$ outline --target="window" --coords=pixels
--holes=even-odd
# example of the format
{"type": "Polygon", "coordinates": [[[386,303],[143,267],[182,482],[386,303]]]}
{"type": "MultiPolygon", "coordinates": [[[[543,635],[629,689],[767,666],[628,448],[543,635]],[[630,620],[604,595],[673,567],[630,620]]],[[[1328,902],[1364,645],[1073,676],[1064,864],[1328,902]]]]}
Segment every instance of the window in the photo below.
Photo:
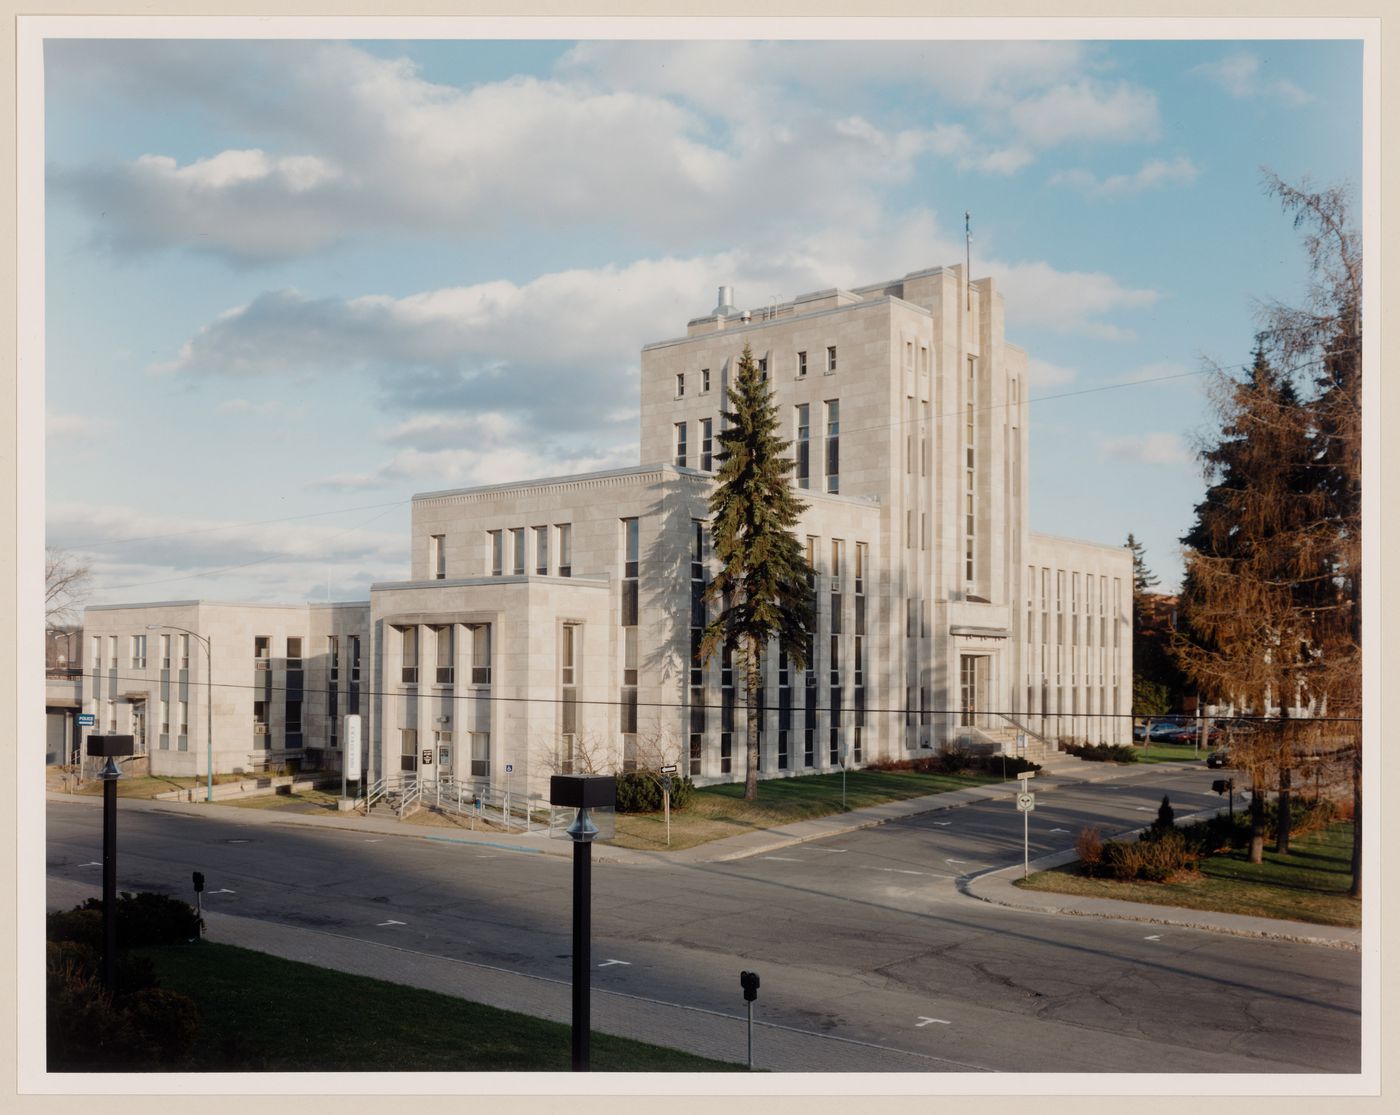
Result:
{"type": "Polygon", "coordinates": [[[638,577],[639,561],[639,520],[635,518],[622,519],[624,535],[625,559],[624,578],[634,578],[638,577]]]}
{"type": "Polygon", "coordinates": [[[469,627],[472,633],[472,668],[471,680],[472,684],[491,684],[491,624],[476,624],[469,627]]]}
{"type": "Polygon", "coordinates": [[[526,553],[525,532],[524,528],[511,528],[512,558],[512,567],[514,575],[524,575],[526,570],[526,553]]]}
{"type": "Polygon", "coordinates": [[[535,540],[535,574],[542,576],[547,575],[549,568],[549,528],[545,526],[537,526],[533,528],[535,540]]]}
{"type": "Polygon", "coordinates": [[[503,531],[499,530],[488,531],[491,559],[491,576],[503,576],[504,564],[504,540],[503,531]]]}
{"type": "Polygon", "coordinates": [[[255,640],[255,670],[268,670],[270,661],[270,636],[257,636],[255,640]]]}
{"type": "Polygon", "coordinates": [[[161,670],[169,670],[171,667],[171,636],[163,633],[160,637],[160,646],[161,670]]]}
{"type": "Polygon", "coordinates": [[[131,636],[131,658],[130,663],[132,668],[143,669],[147,666],[146,653],[147,646],[146,641],[147,637],[143,634],[131,636]]]}
{"type": "Polygon", "coordinates": [[[94,636],[92,639],[92,664],[94,671],[100,670],[102,663],[102,636],[94,636]]]}
{"type": "Polygon", "coordinates": [[[114,670],[118,668],[119,664],[118,651],[118,635],[110,635],[108,638],[108,647],[109,651],[108,658],[110,668],[114,670]]]}
{"type": "Polygon", "coordinates": [[[675,455],[674,459],[676,467],[687,467],[687,422],[675,423],[675,432],[674,436],[675,446],[675,455]]]}
{"type": "Polygon", "coordinates": [[[711,418],[700,419],[701,435],[701,446],[700,469],[707,472],[713,471],[713,440],[712,436],[713,422],[711,418]]]}
{"type": "Polygon", "coordinates": [[[489,746],[490,740],[489,733],[481,732],[474,732],[470,734],[471,748],[471,758],[470,775],[475,778],[488,778],[490,773],[489,746]]]}
{"type": "Polygon", "coordinates": [[[797,362],[796,369],[796,374],[797,378],[805,378],[807,374],[807,353],[804,351],[799,351],[796,358],[797,362]]]}
{"type": "MultiPolygon", "coordinates": [[[[114,734],[117,730],[117,721],[115,703],[112,699],[107,700],[107,710],[108,730],[109,734],[114,734]]],[[[115,635],[110,638],[115,641],[115,635]]]]}
{"type": "Polygon", "coordinates": [[[702,774],[702,734],[693,732],[689,738],[689,772],[693,777],[702,774]]]}
{"type": "Polygon", "coordinates": [[[302,701],[288,701],[286,705],[286,718],[285,731],[288,736],[299,736],[302,732],[302,701]]]}
{"type": "Polygon", "coordinates": [[[826,463],[827,489],[828,493],[839,493],[839,400],[830,400],[825,403],[827,424],[826,441],[826,463]]]}
{"type": "Polygon", "coordinates": [[[692,520],[691,543],[691,581],[704,581],[704,563],[705,523],[700,520],[692,520]]]}
{"type": "Polygon", "coordinates": [[[178,719],[178,730],[177,734],[181,736],[188,736],[189,732],[188,701],[177,701],[178,719]]]}
{"type": "Polygon", "coordinates": [[[453,664],[455,635],[455,625],[449,624],[435,628],[436,658],[436,668],[435,679],[438,684],[452,684],[454,680],[454,668],[453,664]]]}
{"type": "Polygon", "coordinates": [[[400,751],[401,757],[401,772],[413,772],[417,770],[418,757],[417,750],[417,730],[405,728],[400,730],[401,747],[400,751]]]}
{"type": "Polygon", "coordinates": [[[733,749],[731,732],[726,731],[721,733],[720,742],[720,769],[723,774],[732,773],[732,763],[733,749]]]}
{"type": "Polygon", "coordinates": [[[854,641],[854,657],[853,661],[854,685],[859,690],[864,684],[864,664],[863,639],[861,635],[856,635],[854,641]]]}
{"type": "Polygon", "coordinates": [[[571,524],[556,525],[557,555],[558,565],[557,569],[559,577],[570,577],[572,569],[571,562],[571,524]]]}
{"type": "Polygon", "coordinates": [[[827,361],[826,374],[834,374],[837,369],[837,350],[835,346],[829,346],[827,349],[827,361]]]}
{"type": "Polygon", "coordinates": [[[795,477],[798,488],[803,489],[809,488],[810,458],[810,404],[803,403],[795,405],[795,424],[796,428],[795,445],[795,477]]]}
{"type": "Polygon", "coordinates": [[[302,660],[302,637],[288,637],[286,641],[286,668],[290,671],[301,671],[303,667],[302,660]]]}
{"type": "Polygon", "coordinates": [[[329,681],[333,683],[337,682],[339,678],[338,636],[331,635],[327,637],[327,653],[328,675],[329,681]]]}
{"type": "Polygon", "coordinates": [[[780,729],[778,733],[777,758],[777,765],[779,770],[787,770],[789,766],[789,731],[780,729]]]}
{"type": "Polygon", "coordinates": [[[675,377],[675,394],[677,398],[683,397],[685,393],[685,373],[677,373],[675,377]]]}
{"type": "Polygon", "coordinates": [[[865,572],[868,562],[868,544],[858,541],[855,545],[854,590],[855,594],[862,595],[865,591],[865,572]]]}
{"type": "Polygon", "coordinates": [[[711,376],[709,368],[701,368],[701,393],[709,393],[711,386],[711,376]]]}
{"type": "Polygon", "coordinates": [[[158,702],[159,732],[162,736],[170,734],[169,701],[163,699],[158,702]]]}
{"type": "Polygon", "coordinates": [[[766,357],[758,359],[757,366],[759,374],[760,382],[766,382],[768,377],[768,361],[766,357]]]}
{"type": "Polygon", "coordinates": [[[188,671],[190,662],[190,634],[181,634],[180,639],[180,660],[179,669],[188,671]]]}
{"type": "Polygon", "coordinates": [[[400,629],[401,645],[401,681],[408,684],[416,684],[418,680],[418,628],[411,625],[400,629]]]}
{"type": "Polygon", "coordinates": [[[561,685],[565,687],[573,687],[576,683],[576,645],[577,625],[571,624],[564,624],[561,629],[561,685]]]}
{"type": "Polygon", "coordinates": [[[429,539],[429,568],[434,579],[446,579],[445,535],[432,535],[429,539]]]}
{"type": "Polygon", "coordinates": [[[638,629],[635,625],[624,628],[624,652],[623,681],[624,685],[636,686],[638,678],[638,629]]]}
{"type": "Polygon", "coordinates": [[[352,684],[358,684],[360,680],[360,636],[350,636],[350,662],[351,670],[350,679],[352,684]]]}
{"type": "Polygon", "coordinates": [[[830,637],[830,656],[829,669],[830,683],[833,688],[839,687],[841,683],[840,674],[840,667],[839,636],[833,633],[830,637]]]}

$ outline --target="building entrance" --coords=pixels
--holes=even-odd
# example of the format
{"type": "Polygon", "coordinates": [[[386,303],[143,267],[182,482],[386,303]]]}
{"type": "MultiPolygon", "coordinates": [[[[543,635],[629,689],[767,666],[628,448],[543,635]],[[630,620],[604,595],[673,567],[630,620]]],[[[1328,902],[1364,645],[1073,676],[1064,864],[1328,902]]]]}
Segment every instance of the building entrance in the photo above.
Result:
{"type": "Polygon", "coordinates": [[[960,677],[961,711],[960,725],[966,727],[984,727],[984,714],[987,697],[987,680],[989,669],[989,655],[960,655],[960,677]]]}

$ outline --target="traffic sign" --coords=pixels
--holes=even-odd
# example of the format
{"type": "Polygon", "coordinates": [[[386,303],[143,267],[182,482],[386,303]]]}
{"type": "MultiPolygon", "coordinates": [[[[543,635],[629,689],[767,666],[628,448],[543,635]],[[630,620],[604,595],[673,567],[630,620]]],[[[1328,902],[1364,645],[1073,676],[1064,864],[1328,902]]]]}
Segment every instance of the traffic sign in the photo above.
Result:
{"type": "Polygon", "coordinates": [[[77,727],[91,727],[95,726],[96,720],[95,714],[89,713],[79,713],[76,718],[77,727]]]}
{"type": "Polygon", "coordinates": [[[1035,794],[1029,792],[1021,792],[1016,795],[1016,800],[1018,811],[1027,813],[1034,810],[1035,794]]]}
{"type": "Polygon", "coordinates": [[[513,764],[507,763],[505,766],[505,770],[507,774],[513,773],[513,764]]]}

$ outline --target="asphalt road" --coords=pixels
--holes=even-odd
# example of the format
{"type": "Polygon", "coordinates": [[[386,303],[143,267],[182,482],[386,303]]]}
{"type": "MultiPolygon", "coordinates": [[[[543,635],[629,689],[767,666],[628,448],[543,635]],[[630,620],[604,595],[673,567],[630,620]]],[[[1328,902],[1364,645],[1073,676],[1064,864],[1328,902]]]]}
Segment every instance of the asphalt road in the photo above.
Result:
{"type": "MultiPolygon", "coordinates": [[[[742,1013],[739,970],[756,969],[763,979],[758,1008],[762,1020],[925,1056],[930,1069],[1065,1072],[1356,1072],[1360,1066],[1360,957],[1355,952],[1133,923],[1037,914],[983,904],[957,892],[956,878],[1022,860],[1022,816],[1000,800],[918,817],[749,859],[711,865],[594,865],[593,942],[594,986],[703,1010],[742,1013]]],[[[507,970],[568,980],[570,972],[570,865],[567,859],[470,844],[130,810],[120,820],[120,889],[187,893],[192,870],[205,872],[207,909],[336,933],[507,970]]],[[[1039,792],[1030,827],[1030,858],[1071,846],[1082,825],[1099,822],[1107,833],[1149,823],[1165,791],[1179,815],[1220,805],[1204,768],[1147,767],[1116,784],[1074,785],[1039,792]]],[[[100,881],[101,810],[56,802],[48,807],[48,873],[79,882],[100,881]]]]}

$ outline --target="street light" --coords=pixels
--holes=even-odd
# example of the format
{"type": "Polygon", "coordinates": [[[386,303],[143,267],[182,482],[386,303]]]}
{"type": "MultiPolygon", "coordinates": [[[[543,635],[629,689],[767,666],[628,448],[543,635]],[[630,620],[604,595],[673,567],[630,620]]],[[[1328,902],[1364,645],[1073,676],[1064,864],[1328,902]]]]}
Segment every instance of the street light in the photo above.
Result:
{"type": "Polygon", "coordinates": [[[213,799],[212,702],[212,652],[211,639],[184,628],[172,625],[146,624],[146,630],[173,630],[189,635],[201,644],[206,652],[207,672],[206,678],[207,690],[206,706],[207,720],[206,740],[207,758],[207,782],[206,801],[212,803],[213,799]]]}

